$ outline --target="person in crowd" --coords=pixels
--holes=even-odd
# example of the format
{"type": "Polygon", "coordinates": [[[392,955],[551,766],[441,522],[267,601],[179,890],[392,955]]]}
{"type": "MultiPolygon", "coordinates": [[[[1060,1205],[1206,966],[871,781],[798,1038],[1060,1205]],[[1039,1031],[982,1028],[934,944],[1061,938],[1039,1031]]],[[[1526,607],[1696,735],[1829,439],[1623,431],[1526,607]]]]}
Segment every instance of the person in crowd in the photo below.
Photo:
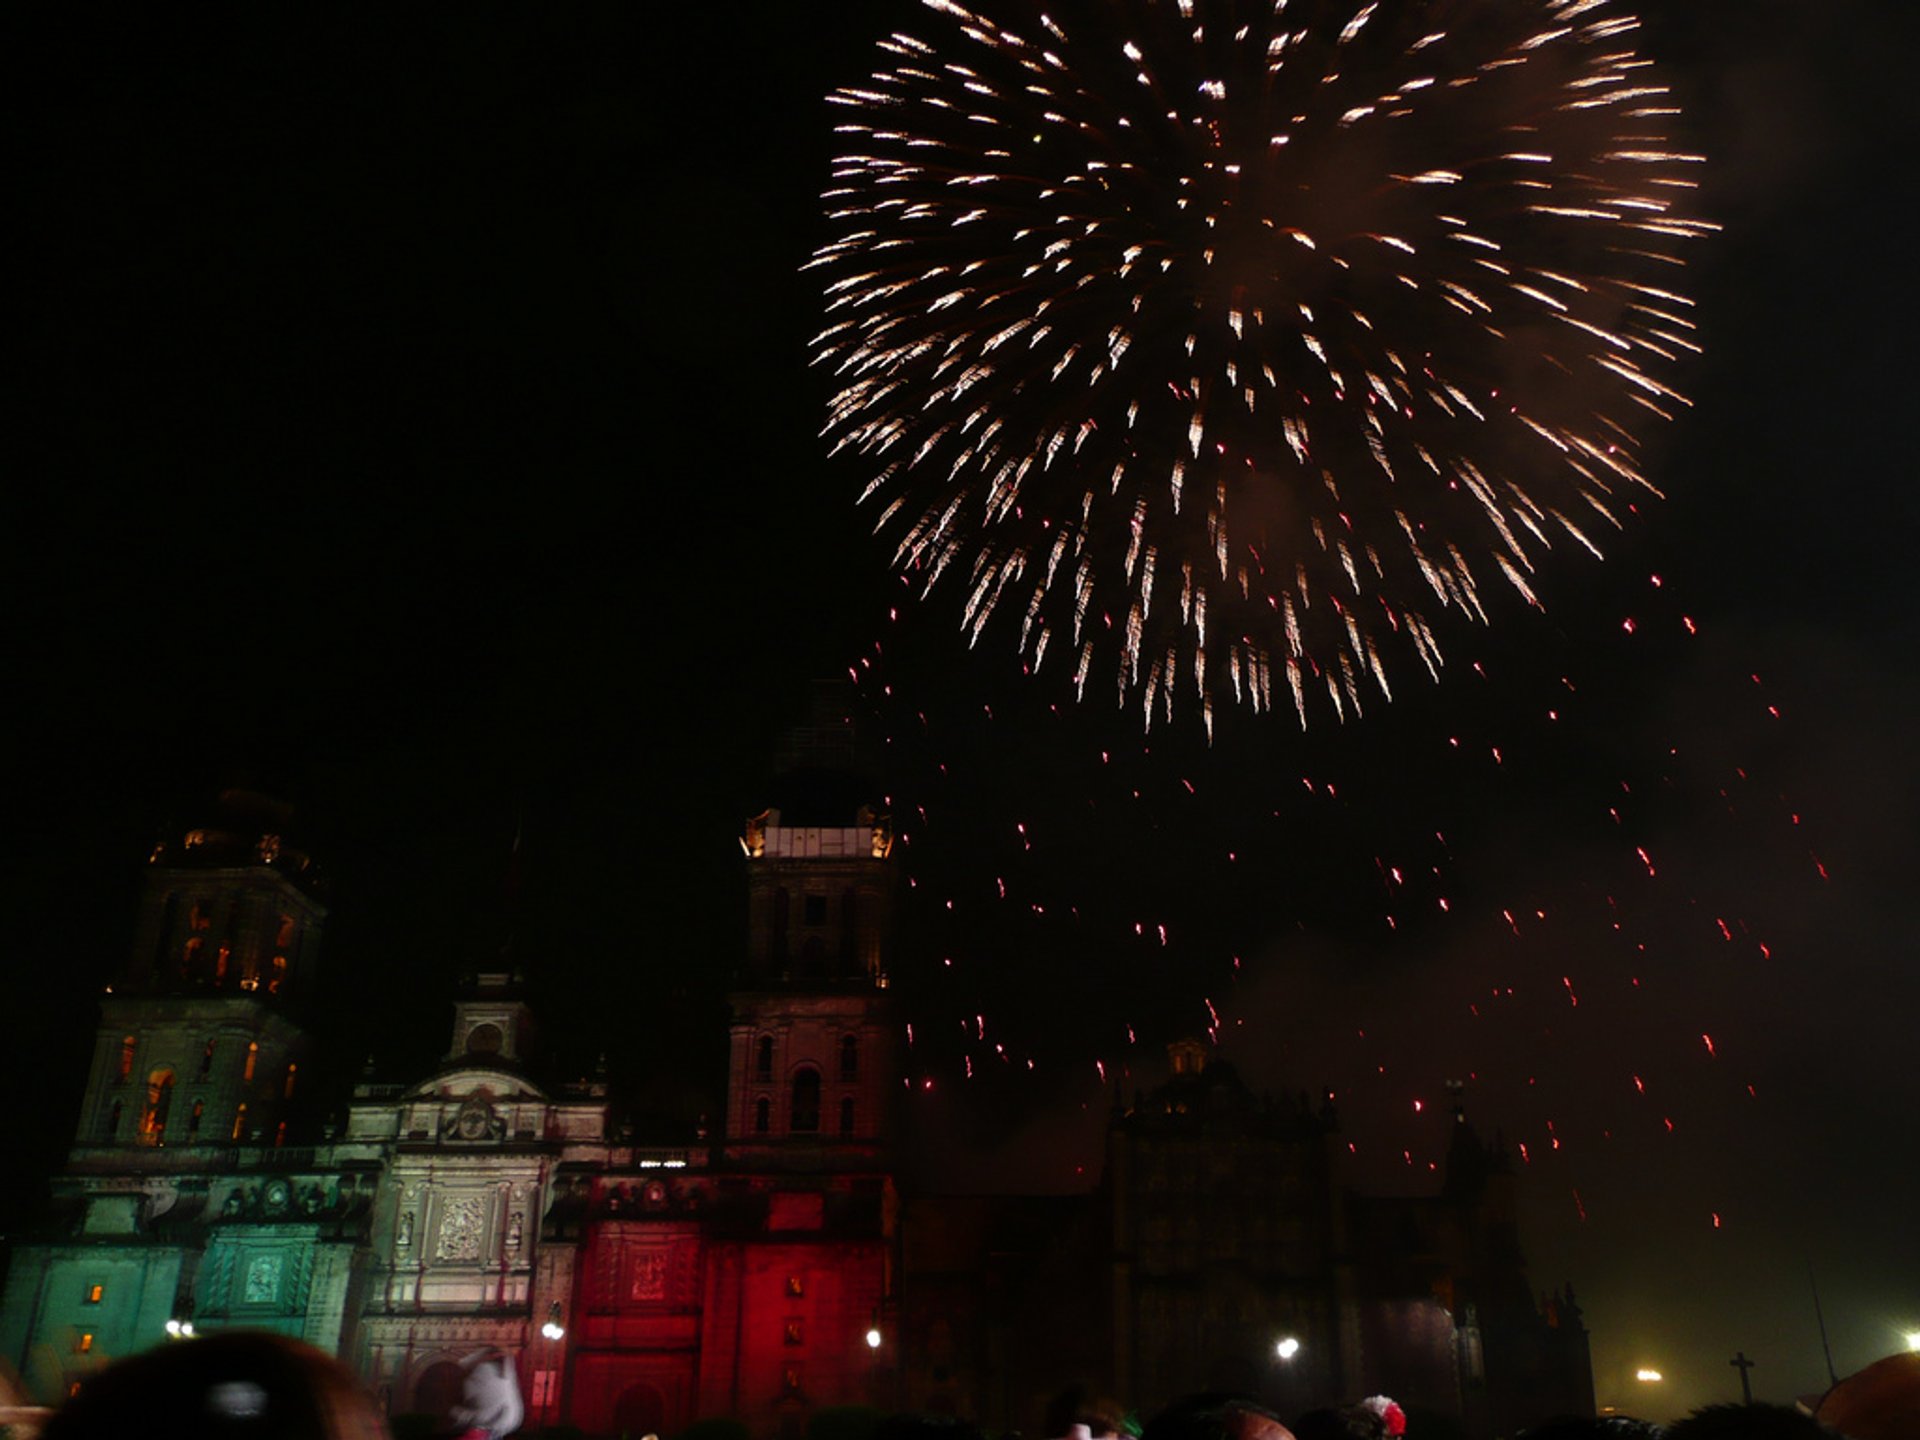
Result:
{"type": "Polygon", "coordinates": [[[1666,1440],[1839,1440],[1838,1434],[1802,1412],[1790,1407],[1765,1404],[1728,1404],[1706,1406],[1666,1430],[1666,1440]]]}
{"type": "Polygon", "coordinates": [[[471,1354],[461,1362],[464,1373],[461,1402],[453,1408],[450,1418],[455,1432],[463,1440],[500,1440],[518,1430],[524,1418],[524,1409],[512,1360],[500,1349],[488,1349],[471,1354]]]}
{"type": "Polygon", "coordinates": [[[373,1401],[343,1365],[313,1347],[269,1333],[228,1331],[170,1344],[122,1359],[85,1381],[42,1431],[42,1440],[389,1440],[388,1428],[373,1401]]]}
{"type": "Polygon", "coordinates": [[[1145,1424],[1142,1440],[1297,1440],[1293,1431],[1271,1410],[1251,1399],[1220,1393],[1202,1393],[1176,1400],[1145,1424]]]}
{"type": "Polygon", "coordinates": [[[1048,1440],[1119,1440],[1130,1435],[1138,1437],[1137,1420],[1132,1431],[1128,1430],[1129,1412],[1116,1401],[1092,1394],[1085,1386],[1076,1384],[1059,1393],[1048,1404],[1044,1419],[1048,1440]]]}

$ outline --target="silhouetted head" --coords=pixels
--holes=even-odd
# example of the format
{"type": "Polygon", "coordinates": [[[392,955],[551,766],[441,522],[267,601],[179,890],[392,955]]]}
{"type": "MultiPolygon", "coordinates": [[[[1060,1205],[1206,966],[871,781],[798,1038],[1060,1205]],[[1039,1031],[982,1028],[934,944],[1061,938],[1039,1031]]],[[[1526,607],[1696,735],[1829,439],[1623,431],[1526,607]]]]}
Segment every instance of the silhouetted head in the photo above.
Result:
{"type": "Polygon", "coordinates": [[[1838,1435],[1809,1416],[1789,1407],[1763,1404],[1722,1404],[1704,1407],[1666,1430],[1666,1440],[1839,1440],[1838,1435]]]}
{"type": "Polygon", "coordinates": [[[43,1440],[353,1440],[386,1440],[388,1431],[374,1404],[344,1366],[315,1348],[271,1334],[234,1331],[173,1343],[118,1361],[88,1380],[42,1431],[43,1440]]]}
{"type": "Polygon", "coordinates": [[[1228,1394],[1205,1393],[1184,1397],[1170,1404],[1147,1424],[1141,1440],[1295,1440],[1294,1432],[1271,1410],[1252,1400],[1228,1394]]]}

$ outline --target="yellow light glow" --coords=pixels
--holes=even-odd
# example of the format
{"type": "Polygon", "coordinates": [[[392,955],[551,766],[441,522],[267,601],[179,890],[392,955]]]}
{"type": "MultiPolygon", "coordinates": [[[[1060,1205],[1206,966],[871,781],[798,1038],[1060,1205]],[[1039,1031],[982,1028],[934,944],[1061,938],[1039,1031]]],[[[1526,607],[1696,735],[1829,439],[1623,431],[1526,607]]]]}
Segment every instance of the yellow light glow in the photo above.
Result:
{"type": "Polygon", "coordinates": [[[1663,1380],[1663,1375],[1659,1370],[1648,1368],[1641,1368],[1636,1371],[1636,1380],[1645,1383],[1656,1383],[1663,1380]]]}

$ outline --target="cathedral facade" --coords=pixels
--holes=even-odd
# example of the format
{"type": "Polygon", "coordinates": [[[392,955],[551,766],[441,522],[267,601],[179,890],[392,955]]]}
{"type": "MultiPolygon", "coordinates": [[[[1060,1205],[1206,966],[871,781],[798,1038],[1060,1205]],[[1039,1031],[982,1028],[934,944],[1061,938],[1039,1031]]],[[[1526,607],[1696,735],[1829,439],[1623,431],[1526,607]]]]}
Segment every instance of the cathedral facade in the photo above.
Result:
{"type": "Polygon", "coordinates": [[[360,1079],[339,1120],[316,1123],[300,1007],[311,990],[327,908],[316,866],[283,840],[285,814],[238,796],[223,827],[190,831],[153,850],[130,959],[106,996],[74,1140],[45,1229],[15,1248],[0,1300],[0,1356],[42,1400],[58,1401],[114,1357],[227,1325],[273,1330],[341,1356],[395,1413],[441,1414],[458,1393],[463,1356],[498,1348],[517,1365],[531,1429],[565,1423],[591,1436],[671,1435],[698,1418],[737,1417],[758,1440],[798,1440],[812,1415],[840,1405],[942,1410],[1037,1435],[1047,1399],[1073,1381],[1150,1410],[1183,1392],[1216,1387],[1262,1396],[1286,1411],[1383,1390],[1486,1434],[1593,1405],[1585,1335],[1570,1294],[1539,1306],[1524,1276],[1505,1161],[1459,1123],[1441,1194],[1398,1198],[1356,1195],[1336,1181],[1339,1121],[1327,1104],[1256,1098],[1204,1044],[1174,1044],[1164,1085],[1113,1103],[1104,1178],[1091,1193],[1052,1197],[901,1194],[901,1025],[888,986],[895,898],[892,830],[844,773],[807,786],[744,825],[748,944],[733,987],[722,1124],[667,1147],[636,1145],[615,1126],[604,1080],[549,1085],[531,1064],[532,1019],[510,973],[478,975],[457,998],[442,1062],[406,1085],[360,1079]]]}
{"type": "Polygon", "coordinates": [[[268,829],[196,829],[152,853],[132,959],[107,996],[70,1161],[55,1183],[57,1214],[44,1235],[15,1249],[0,1303],[0,1353],[42,1399],[57,1400],[114,1357],[226,1325],[279,1331],[346,1358],[396,1413],[440,1413],[458,1394],[461,1357],[498,1347],[519,1365],[531,1425],[566,1422],[594,1435],[670,1433],[697,1416],[739,1416],[764,1436],[798,1436],[814,1409],[880,1400],[896,1325],[897,1200],[889,1160],[897,1063],[885,989],[892,836],[886,822],[856,811],[841,824],[791,826],[769,811],[747,827],[753,936],[734,1005],[725,1135],[675,1148],[639,1148],[613,1135],[604,1083],[546,1088],[526,1068],[530,1018],[509,974],[480,975],[458,1000],[442,1065],[410,1085],[358,1084],[343,1122],[315,1138],[289,1129],[309,1055],[298,1020],[327,911],[314,865],[268,829]]]}

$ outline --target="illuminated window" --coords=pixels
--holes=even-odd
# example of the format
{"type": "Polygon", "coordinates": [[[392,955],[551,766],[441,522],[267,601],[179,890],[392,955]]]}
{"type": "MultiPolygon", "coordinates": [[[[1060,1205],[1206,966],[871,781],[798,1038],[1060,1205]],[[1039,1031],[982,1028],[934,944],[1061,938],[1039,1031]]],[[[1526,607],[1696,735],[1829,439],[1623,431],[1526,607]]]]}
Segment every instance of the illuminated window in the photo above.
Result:
{"type": "Polygon", "coordinates": [[[76,1397],[80,1393],[81,1387],[81,1382],[77,1380],[70,1382],[67,1393],[69,1398],[76,1397]]]}
{"type": "Polygon", "coordinates": [[[196,1099],[191,1110],[188,1125],[188,1134],[190,1140],[198,1135],[205,1108],[205,1101],[201,1099],[196,1099]]]}
{"type": "Polygon", "coordinates": [[[280,1148],[284,1146],[287,1132],[287,1124],[284,1120],[279,1122],[276,1128],[274,1142],[275,1148],[280,1148]]]}
{"type": "Polygon", "coordinates": [[[283,1098],[291,1099],[294,1093],[297,1075],[297,1064],[291,1063],[287,1067],[283,1090],[283,1098]]]}
{"type": "Polygon", "coordinates": [[[789,1365],[783,1367],[783,1389],[790,1394],[798,1393],[802,1388],[802,1373],[799,1365],[789,1365]]]}
{"type": "Polygon", "coordinates": [[[94,1333],[89,1331],[81,1331],[76,1339],[75,1349],[76,1353],[87,1354],[92,1351],[94,1340],[94,1333]]]}
{"type": "Polygon", "coordinates": [[[841,1040],[839,1072],[841,1081],[853,1081],[858,1078],[859,1062],[857,1037],[847,1036],[841,1040]]]}
{"type": "Polygon", "coordinates": [[[242,1101],[237,1107],[231,1131],[230,1139],[237,1143],[245,1137],[248,1107],[246,1103],[242,1101]]]}
{"type": "Polygon", "coordinates": [[[756,1043],[755,1058],[755,1069],[756,1077],[761,1080],[771,1080],[773,1075],[774,1041],[771,1036],[760,1036],[756,1043]]]}
{"type": "Polygon", "coordinates": [[[96,1282],[88,1286],[84,1293],[84,1303],[91,1305],[102,1303],[104,1295],[104,1285],[96,1282]]]}
{"type": "Polygon", "coordinates": [[[163,1144],[174,1084],[174,1071],[169,1067],[160,1067],[151,1073],[148,1080],[146,1102],[142,1115],[139,1132],[142,1143],[157,1146],[163,1144]]]}
{"type": "Polygon", "coordinates": [[[210,1075],[215,1053],[215,1042],[210,1039],[205,1044],[199,1068],[199,1076],[204,1078],[210,1075]]]}
{"type": "Polygon", "coordinates": [[[785,1320],[783,1343],[788,1346],[800,1346],[804,1344],[804,1322],[802,1318],[794,1317],[785,1320]]]}
{"type": "Polygon", "coordinates": [[[259,1054],[259,1046],[257,1042],[249,1042],[243,1074],[243,1082],[251,1082],[255,1077],[259,1054]]]}
{"type": "Polygon", "coordinates": [[[821,1078],[818,1071],[810,1067],[803,1067],[795,1073],[791,1089],[790,1130],[795,1133],[815,1133],[820,1127],[821,1078]]]}
{"type": "Polygon", "coordinates": [[[136,1036],[129,1034],[122,1038],[118,1072],[118,1078],[122,1081],[129,1080],[133,1067],[137,1044],[136,1036]]]}
{"type": "Polygon", "coordinates": [[[183,968],[189,976],[196,970],[203,947],[203,939],[196,935],[188,938],[183,947],[183,968]]]}
{"type": "Polygon", "coordinates": [[[805,1295],[805,1285],[804,1276],[797,1274],[788,1274],[786,1279],[785,1292],[788,1296],[799,1297],[805,1295]]]}
{"type": "Polygon", "coordinates": [[[843,1138],[851,1138],[855,1132],[855,1104],[851,1098],[842,1098],[839,1108],[839,1135],[843,1138]]]}
{"type": "Polygon", "coordinates": [[[763,1135],[768,1133],[770,1129],[770,1100],[766,1097],[759,1097],[755,1103],[754,1126],[754,1133],[763,1135]]]}
{"type": "Polygon", "coordinates": [[[268,985],[269,993],[278,993],[282,988],[287,973],[288,963],[284,954],[276,954],[272,957],[271,964],[272,973],[268,985]]]}
{"type": "Polygon", "coordinates": [[[230,947],[222,945],[217,953],[214,979],[216,985],[223,984],[230,970],[231,952],[230,947]]]}

